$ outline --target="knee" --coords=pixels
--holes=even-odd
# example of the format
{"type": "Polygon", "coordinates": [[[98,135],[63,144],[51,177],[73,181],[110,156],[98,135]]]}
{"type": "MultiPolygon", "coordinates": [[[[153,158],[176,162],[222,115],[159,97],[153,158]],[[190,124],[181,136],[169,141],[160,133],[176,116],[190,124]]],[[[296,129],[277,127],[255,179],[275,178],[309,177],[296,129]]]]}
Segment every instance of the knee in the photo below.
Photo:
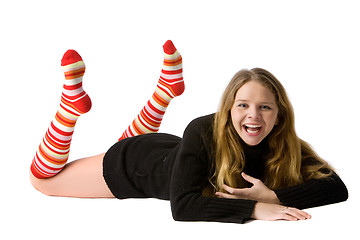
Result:
{"type": "Polygon", "coordinates": [[[46,180],[48,179],[40,179],[35,177],[30,170],[30,181],[33,187],[40,192],[48,196],[50,196],[52,195],[46,186],[47,185],[46,180]]]}

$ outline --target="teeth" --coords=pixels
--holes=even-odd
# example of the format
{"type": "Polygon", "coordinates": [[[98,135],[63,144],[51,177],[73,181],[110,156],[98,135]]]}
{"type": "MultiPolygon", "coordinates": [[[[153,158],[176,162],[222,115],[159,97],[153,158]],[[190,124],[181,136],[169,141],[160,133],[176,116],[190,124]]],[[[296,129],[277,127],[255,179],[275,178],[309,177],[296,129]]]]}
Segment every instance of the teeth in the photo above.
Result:
{"type": "Polygon", "coordinates": [[[250,133],[254,134],[260,131],[261,127],[262,127],[261,125],[253,124],[246,124],[244,125],[247,132],[250,133]]]}
{"type": "Polygon", "coordinates": [[[257,125],[245,124],[246,127],[251,128],[257,128],[261,127],[261,125],[257,125]]]}
{"type": "Polygon", "coordinates": [[[258,130],[254,130],[254,131],[250,129],[245,130],[249,133],[256,133],[260,131],[258,128],[258,130]]]}

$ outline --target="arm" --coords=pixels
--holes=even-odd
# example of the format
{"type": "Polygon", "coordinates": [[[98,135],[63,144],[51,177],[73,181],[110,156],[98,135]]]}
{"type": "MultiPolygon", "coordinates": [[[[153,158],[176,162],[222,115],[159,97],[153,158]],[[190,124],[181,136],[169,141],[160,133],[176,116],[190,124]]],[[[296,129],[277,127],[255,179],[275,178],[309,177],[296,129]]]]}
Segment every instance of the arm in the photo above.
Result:
{"type": "Polygon", "coordinates": [[[319,179],[313,179],[302,184],[272,191],[268,188],[259,180],[243,174],[244,179],[245,179],[254,185],[250,188],[238,189],[225,186],[224,187],[228,193],[216,193],[219,197],[236,199],[237,198],[244,198],[258,201],[255,206],[252,218],[256,219],[271,220],[282,219],[291,220],[312,218],[311,216],[305,212],[298,210],[301,209],[314,207],[345,201],[348,197],[348,192],[346,187],[340,178],[334,173],[330,177],[319,179]],[[280,206],[282,205],[287,206],[286,208],[280,206]],[[290,214],[292,218],[288,218],[290,214]]]}
{"type": "Polygon", "coordinates": [[[294,207],[301,209],[310,208],[329,204],[341,202],[347,200],[348,196],[348,192],[345,185],[337,174],[333,173],[331,176],[323,179],[313,179],[309,181],[299,185],[294,186],[281,189],[274,190],[280,202],[284,205],[294,207]]]}
{"type": "Polygon", "coordinates": [[[242,177],[247,181],[253,184],[253,186],[249,188],[237,189],[239,188],[232,188],[228,186],[224,185],[224,188],[228,193],[217,192],[216,195],[221,198],[238,199],[249,199],[257,201],[253,213],[251,217],[254,219],[263,220],[287,220],[292,221],[303,220],[311,218],[311,215],[307,213],[296,208],[291,208],[282,206],[274,191],[268,188],[263,184],[261,180],[252,177],[242,172],[242,177]]]}
{"type": "Polygon", "coordinates": [[[248,219],[250,219],[253,212],[256,201],[240,199],[223,199],[211,197],[206,197],[202,196],[202,191],[204,187],[208,182],[209,170],[209,151],[204,140],[204,134],[208,138],[212,136],[209,130],[209,125],[205,124],[203,119],[198,119],[189,124],[184,134],[177,157],[174,164],[172,178],[170,188],[170,199],[173,216],[175,220],[184,221],[211,221],[224,222],[243,223],[248,219]]]}
{"type": "Polygon", "coordinates": [[[320,179],[313,179],[301,184],[285,188],[273,190],[268,188],[258,179],[253,178],[243,173],[243,178],[254,185],[249,188],[238,189],[227,186],[223,186],[228,193],[216,193],[219,197],[228,198],[242,198],[254,200],[263,203],[281,204],[285,206],[298,208],[299,209],[303,209],[341,202],[347,200],[348,196],[347,188],[338,175],[335,173],[326,178],[320,179]]]}

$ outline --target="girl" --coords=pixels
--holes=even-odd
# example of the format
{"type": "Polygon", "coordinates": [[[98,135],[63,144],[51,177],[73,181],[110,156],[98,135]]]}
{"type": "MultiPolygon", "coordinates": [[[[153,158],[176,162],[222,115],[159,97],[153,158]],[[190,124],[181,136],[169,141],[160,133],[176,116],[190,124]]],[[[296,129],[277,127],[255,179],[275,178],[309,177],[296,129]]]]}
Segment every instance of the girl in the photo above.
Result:
{"type": "Polygon", "coordinates": [[[167,134],[157,133],[167,107],[173,98],[182,94],[184,87],[182,75],[182,58],[170,40],[164,44],[164,65],[155,92],[139,114],[117,142],[106,153],[82,159],[66,164],[75,123],[79,116],[90,110],[91,100],[82,87],[82,78],[86,67],[80,56],[73,49],[66,52],[61,63],[65,74],[65,81],[60,106],[32,162],[30,176],[33,186],[44,194],[55,196],[113,198],[154,198],[170,200],[174,219],[182,221],[210,221],[243,223],[249,219],[276,220],[304,220],[312,217],[300,209],[314,207],[344,201],[348,198],[347,188],[329,164],[318,156],[307,143],[298,138],[295,132],[293,110],[283,86],[272,74],[263,69],[242,70],[235,75],[225,90],[217,113],[195,119],[187,127],[182,138],[167,134]]]}

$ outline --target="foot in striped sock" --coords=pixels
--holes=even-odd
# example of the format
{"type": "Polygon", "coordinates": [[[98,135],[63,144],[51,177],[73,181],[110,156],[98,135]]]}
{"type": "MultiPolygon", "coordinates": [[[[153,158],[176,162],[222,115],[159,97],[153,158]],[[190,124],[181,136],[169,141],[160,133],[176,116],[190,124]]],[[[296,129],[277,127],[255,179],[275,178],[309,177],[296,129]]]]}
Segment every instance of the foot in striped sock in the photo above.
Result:
{"type": "Polygon", "coordinates": [[[162,71],[157,87],[158,88],[165,93],[168,97],[173,98],[181,95],[184,91],[184,84],[182,72],[183,72],[182,67],[182,58],[177,50],[171,40],[169,40],[163,45],[164,53],[164,61],[162,71]]]}
{"type": "Polygon", "coordinates": [[[159,80],[156,89],[151,98],[143,108],[137,117],[133,121],[131,125],[124,132],[119,140],[129,137],[147,133],[154,133],[158,131],[162,120],[170,101],[177,96],[180,96],[184,91],[184,84],[182,72],[182,58],[172,42],[169,40],[163,45],[164,53],[164,59],[163,66],[159,80]]]}
{"type": "Polygon", "coordinates": [[[85,70],[85,65],[80,55],[75,50],[69,50],[64,54],[61,65],[65,75],[65,80],[59,109],[56,114],[41,143],[31,165],[31,171],[34,176],[38,178],[44,178],[56,175],[65,165],[68,159],[73,132],[76,122],[80,115],[88,112],[91,108],[91,101],[89,97],[83,89],[82,84],[82,80],[85,70]]]}
{"type": "Polygon", "coordinates": [[[85,72],[85,65],[80,55],[74,50],[68,50],[64,55],[61,62],[62,69],[64,73],[65,77],[65,82],[63,86],[62,98],[61,101],[64,105],[81,114],[88,112],[91,108],[91,101],[89,97],[83,89],[82,86],[82,79],[85,72]]]}

